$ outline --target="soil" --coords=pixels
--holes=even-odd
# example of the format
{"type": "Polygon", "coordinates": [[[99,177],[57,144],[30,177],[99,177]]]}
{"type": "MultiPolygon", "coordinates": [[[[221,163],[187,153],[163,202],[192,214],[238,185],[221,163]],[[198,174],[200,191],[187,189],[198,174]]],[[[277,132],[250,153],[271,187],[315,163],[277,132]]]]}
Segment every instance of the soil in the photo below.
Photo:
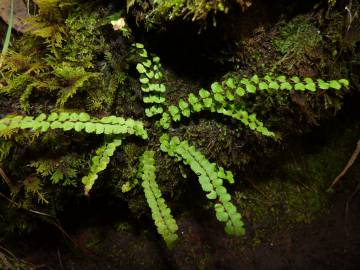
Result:
{"type": "Polygon", "coordinates": [[[123,231],[117,231],[106,226],[102,228],[86,228],[72,236],[78,247],[73,251],[61,241],[50,239],[45,235],[30,239],[7,243],[7,246],[13,247],[17,255],[39,267],[35,269],[82,269],[86,270],[97,269],[220,269],[228,270],[239,269],[358,269],[360,262],[360,196],[355,196],[351,203],[345,219],[345,204],[349,197],[350,193],[341,193],[334,196],[333,204],[328,215],[322,217],[310,224],[287,229],[269,236],[268,241],[256,246],[250,244],[240,245],[238,240],[226,236],[217,222],[210,217],[203,216],[199,217],[185,216],[178,220],[181,236],[181,240],[173,250],[168,250],[159,238],[155,240],[135,232],[123,231]]]}

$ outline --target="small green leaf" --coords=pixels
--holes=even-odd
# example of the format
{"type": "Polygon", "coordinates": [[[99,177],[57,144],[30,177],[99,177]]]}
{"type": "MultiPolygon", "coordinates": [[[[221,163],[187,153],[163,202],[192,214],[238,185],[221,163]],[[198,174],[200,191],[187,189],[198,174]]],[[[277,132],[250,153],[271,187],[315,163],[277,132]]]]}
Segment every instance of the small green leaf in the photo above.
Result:
{"type": "Polygon", "coordinates": [[[269,88],[268,84],[264,82],[260,82],[259,85],[259,89],[262,90],[267,90],[269,88]]]}
{"type": "Polygon", "coordinates": [[[236,94],[241,97],[245,95],[246,92],[245,91],[242,87],[238,87],[236,90],[236,94]]]}
{"type": "Polygon", "coordinates": [[[302,83],[296,83],[294,89],[300,91],[304,91],[306,89],[304,84],[302,83]]]}
{"type": "Polygon", "coordinates": [[[217,193],[214,191],[212,191],[206,195],[207,198],[211,200],[215,200],[217,197],[217,193]]]}
{"type": "Polygon", "coordinates": [[[182,110],[181,113],[186,117],[190,117],[191,112],[190,109],[187,108],[187,109],[182,110]]]}
{"type": "MultiPolygon", "coordinates": [[[[151,60],[147,59],[146,61],[142,62],[143,66],[148,67],[146,68],[150,68],[152,64],[151,60]]],[[[139,72],[142,73],[144,72],[139,72]]]]}
{"type": "Polygon", "coordinates": [[[253,75],[250,80],[254,83],[257,84],[259,84],[259,77],[257,75],[253,75]]]}
{"type": "Polygon", "coordinates": [[[84,123],[80,122],[76,122],[74,127],[75,131],[80,132],[83,128],[84,130],[85,124],[84,123]]]}
{"type": "Polygon", "coordinates": [[[192,106],[194,111],[196,112],[200,112],[203,108],[202,104],[201,103],[197,103],[193,105],[192,106]]]}
{"type": "Polygon", "coordinates": [[[138,63],[136,67],[137,71],[142,74],[143,73],[147,72],[146,71],[145,67],[140,63],[138,63]]]}
{"type": "Polygon", "coordinates": [[[319,79],[317,80],[318,82],[319,88],[323,90],[326,90],[330,88],[330,87],[329,83],[322,81],[324,80],[319,79]]]}
{"type": "Polygon", "coordinates": [[[277,77],[276,80],[281,83],[285,83],[286,81],[286,77],[283,75],[281,75],[277,77]]]}
{"type": "Polygon", "coordinates": [[[305,86],[307,90],[314,92],[316,91],[316,87],[315,83],[311,82],[312,83],[307,83],[305,86]]]}
{"type": "Polygon", "coordinates": [[[208,98],[210,96],[210,92],[204,89],[201,89],[199,92],[200,97],[204,99],[204,98],[208,98]]]}
{"type": "Polygon", "coordinates": [[[346,79],[340,79],[339,82],[340,83],[344,86],[347,87],[349,86],[349,81],[346,79]]]}
{"type": "Polygon", "coordinates": [[[273,81],[269,83],[269,88],[271,89],[278,90],[280,87],[278,83],[274,81],[273,81]]]}
{"type": "Polygon", "coordinates": [[[79,114],[79,121],[86,122],[90,120],[92,118],[86,113],[83,112],[79,114]]]}
{"type": "Polygon", "coordinates": [[[304,81],[307,85],[308,84],[314,83],[313,82],[312,78],[306,77],[305,79],[304,77],[304,81]]]}
{"type": "Polygon", "coordinates": [[[51,113],[48,117],[47,121],[52,122],[58,119],[59,115],[58,117],[58,114],[53,112],[54,113],[51,113]]]}
{"type": "Polygon", "coordinates": [[[329,84],[330,88],[332,88],[336,90],[340,90],[341,89],[341,85],[338,81],[334,80],[330,81],[329,84]]]}
{"type": "Polygon", "coordinates": [[[199,100],[198,99],[192,92],[188,97],[188,99],[189,103],[193,105],[197,103],[198,103],[199,100]]]}
{"type": "Polygon", "coordinates": [[[180,99],[178,105],[179,103],[179,106],[180,110],[184,110],[188,108],[189,106],[187,102],[184,101],[186,100],[180,99]]]}
{"type": "Polygon", "coordinates": [[[211,98],[204,98],[203,101],[205,107],[207,108],[211,108],[213,104],[213,99],[211,98]]]}
{"type": "Polygon", "coordinates": [[[283,82],[285,83],[281,83],[280,89],[283,90],[292,90],[292,85],[288,82],[283,82]]]}
{"type": "Polygon", "coordinates": [[[63,127],[64,131],[68,131],[72,129],[73,127],[74,129],[74,123],[72,122],[65,122],[63,125],[63,127]]]}
{"type": "Polygon", "coordinates": [[[143,75],[141,75],[139,81],[143,84],[145,84],[149,83],[149,78],[148,78],[143,75]]]}
{"type": "Polygon", "coordinates": [[[247,92],[251,93],[255,93],[256,91],[256,87],[252,84],[247,84],[246,87],[247,92]]]}
{"type": "Polygon", "coordinates": [[[300,83],[300,78],[296,76],[294,76],[290,79],[295,83],[300,83]]]}
{"type": "Polygon", "coordinates": [[[216,218],[221,222],[227,222],[229,218],[229,215],[225,212],[216,212],[216,218]]]}
{"type": "Polygon", "coordinates": [[[269,74],[265,76],[264,79],[265,80],[268,82],[274,81],[273,80],[272,78],[269,74]]]}
{"type": "Polygon", "coordinates": [[[228,78],[225,82],[228,87],[232,89],[235,89],[236,87],[235,83],[233,78],[228,78]]]}
{"type": "Polygon", "coordinates": [[[88,133],[92,133],[94,132],[96,128],[95,124],[88,122],[86,123],[85,124],[85,131],[88,133]]]}
{"type": "Polygon", "coordinates": [[[214,96],[214,98],[217,102],[222,103],[226,100],[225,99],[223,95],[219,93],[215,93],[214,96]]]}
{"type": "Polygon", "coordinates": [[[35,118],[35,121],[40,122],[45,120],[46,119],[46,115],[43,113],[39,115],[35,118]]]}
{"type": "Polygon", "coordinates": [[[226,90],[226,98],[230,101],[234,101],[235,97],[232,92],[228,90],[227,92],[226,90]]]}
{"type": "Polygon", "coordinates": [[[143,48],[139,54],[141,57],[147,58],[148,56],[147,51],[144,49],[143,48]]]}
{"type": "Polygon", "coordinates": [[[212,89],[213,93],[222,93],[223,91],[223,89],[220,83],[218,82],[214,82],[211,86],[211,91],[212,89]]]}
{"type": "Polygon", "coordinates": [[[148,78],[151,79],[154,77],[154,72],[152,71],[147,72],[145,73],[148,78]]]}

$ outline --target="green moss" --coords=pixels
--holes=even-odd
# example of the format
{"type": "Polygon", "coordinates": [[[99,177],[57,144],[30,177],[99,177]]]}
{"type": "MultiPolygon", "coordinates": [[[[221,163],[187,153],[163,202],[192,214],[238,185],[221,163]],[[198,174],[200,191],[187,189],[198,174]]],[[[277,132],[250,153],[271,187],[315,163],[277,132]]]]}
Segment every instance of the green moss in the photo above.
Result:
{"type": "MultiPolygon", "coordinates": [[[[288,160],[280,168],[276,169],[273,176],[265,177],[261,180],[251,182],[251,188],[236,192],[235,197],[242,212],[248,220],[253,232],[253,240],[255,244],[268,238],[269,233],[276,231],[286,230],[290,227],[300,224],[309,223],[320,216],[328,213],[332,200],[332,194],[327,191],[332,180],[338,175],[345,165],[347,161],[356,140],[356,131],[360,126],[357,124],[334,133],[330,138],[326,145],[314,148],[310,150],[303,149],[295,149],[296,155],[289,155],[288,160]]],[[[355,166],[349,174],[349,176],[343,179],[345,188],[347,186],[352,187],[354,183],[350,182],[345,182],[351,179],[356,179],[356,175],[360,175],[360,166],[355,166]]]]}
{"type": "Polygon", "coordinates": [[[281,53],[288,56],[292,54],[296,54],[299,56],[303,55],[309,50],[317,46],[322,40],[319,29],[315,27],[313,20],[310,16],[299,16],[280,27],[279,32],[280,30],[279,36],[272,40],[274,47],[281,53]]]}
{"type": "MultiPolygon", "coordinates": [[[[138,19],[143,20],[148,27],[154,25],[159,24],[164,21],[169,21],[174,20],[177,18],[181,18],[185,19],[189,18],[193,20],[201,20],[205,21],[209,14],[218,12],[227,13],[232,5],[231,1],[225,0],[216,0],[212,1],[198,0],[193,1],[179,0],[157,0],[153,1],[135,0],[127,0],[127,5],[128,9],[135,6],[140,6],[142,11],[137,14],[138,19]]],[[[243,11],[252,5],[252,0],[236,1],[243,11]]]]}

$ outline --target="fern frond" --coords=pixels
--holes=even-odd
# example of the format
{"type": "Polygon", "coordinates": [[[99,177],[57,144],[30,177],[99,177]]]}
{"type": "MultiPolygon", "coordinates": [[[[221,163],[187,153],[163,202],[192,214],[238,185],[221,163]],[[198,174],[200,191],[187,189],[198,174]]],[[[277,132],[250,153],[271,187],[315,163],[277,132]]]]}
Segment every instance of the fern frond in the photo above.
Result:
{"type": "Polygon", "coordinates": [[[34,82],[34,78],[28,74],[26,73],[21,73],[23,74],[15,75],[6,80],[6,84],[2,87],[0,89],[0,94],[4,94],[10,96],[17,96],[22,95],[19,93],[22,93],[23,89],[33,82],[34,82]]]}
{"type": "Polygon", "coordinates": [[[27,19],[28,23],[27,25],[26,32],[34,36],[44,38],[45,42],[51,49],[58,48],[62,47],[62,43],[65,39],[66,35],[66,31],[64,25],[50,22],[44,18],[40,16],[32,17],[27,19]]]}
{"type": "Polygon", "coordinates": [[[180,121],[182,117],[190,117],[191,114],[203,111],[208,111],[225,115],[241,121],[244,125],[255,131],[260,133],[265,136],[275,137],[274,133],[270,131],[264,126],[263,122],[257,119],[256,114],[249,114],[246,110],[240,109],[237,103],[237,99],[241,98],[247,94],[253,94],[259,91],[275,91],[279,90],[294,91],[316,91],[316,89],[321,89],[325,90],[330,89],[340,90],[343,87],[348,87],[349,83],[346,79],[334,80],[326,82],[320,79],[315,82],[310,78],[301,79],[297,77],[293,77],[289,80],[284,76],[279,76],[274,79],[268,75],[261,79],[256,75],[250,78],[244,78],[237,80],[233,78],[229,78],[221,83],[215,81],[211,86],[211,91],[201,89],[197,95],[190,93],[186,99],[180,99],[177,105],[170,105],[162,115],[160,122],[161,126],[167,130],[170,126],[172,121],[180,121]]]}
{"type": "Polygon", "coordinates": [[[69,5],[76,3],[76,1],[74,0],[34,0],[34,3],[38,6],[40,15],[41,14],[47,14],[53,12],[54,12],[55,9],[60,8],[64,6],[69,5]]]}
{"type": "Polygon", "coordinates": [[[9,141],[3,140],[0,139],[0,164],[9,154],[13,144],[9,141]]]}
{"type": "Polygon", "coordinates": [[[64,81],[67,86],[60,90],[59,94],[59,98],[58,98],[56,103],[58,107],[62,108],[69,99],[76,94],[77,90],[84,86],[84,83],[90,79],[95,77],[99,77],[102,73],[94,73],[88,72],[82,67],[73,67],[67,63],[63,63],[60,67],[56,68],[53,73],[58,77],[64,81]]]}
{"type": "Polygon", "coordinates": [[[101,171],[105,170],[110,161],[110,157],[113,156],[114,153],[117,147],[121,145],[122,141],[120,137],[116,137],[110,142],[105,142],[101,147],[96,150],[96,154],[91,160],[91,164],[90,171],[87,175],[82,178],[82,183],[84,184],[85,188],[85,194],[88,195],[98,177],[98,175],[101,171]]]}
{"type": "Polygon", "coordinates": [[[132,135],[133,134],[147,140],[148,136],[147,131],[145,130],[142,122],[131,119],[125,119],[121,117],[112,116],[104,117],[100,119],[92,117],[85,113],[71,113],[63,112],[61,113],[53,113],[49,115],[41,114],[37,117],[29,116],[8,116],[0,120],[0,132],[8,132],[15,129],[29,129],[36,131],[45,132],[50,129],[61,129],[65,131],[73,130],[77,132],[85,131],[87,133],[104,134],[111,135],[128,134],[132,135]]]}
{"type": "Polygon", "coordinates": [[[140,158],[139,171],[139,176],[142,180],[142,185],[145,195],[148,204],[151,210],[153,219],[157,228],[158,232],[164,239],[168,247],[172,247],[174,243],[178,238],[177,232],[178,228],[176,222],[171,213],[171,210],[167,206],[164,199],[162,197],[161,191],[156,181],[155,170],[156,170],[155,166],[154,151],[145,151],[140,158]]]}
{"type": "Polygon", "coordinates": [[[75,182],[78,171],[84,161],[76,155],[72,154],[69,154],[56,159],[41,159],[34,161],[30,162],[28,166],[36,169],[37,174],[43,177],[49,177],[53,184],[62,184],[63,186],[70,185],[75,186],[77,182],[75,182]]]}
{"type": "Polygon", "coordinates": [[[20,104],[21,108],[24,112],[28,112],[30,109],[30,105],[29,101],[30,95],[31,95],[34,88],[34,87],[38,86],[37,85],[36,81],[35,83],[31,83],[27,85],[23,93],[21,94],[20,99],[20,104]]]}
{"type": "Polygon", "coordinates": [[[180,121],[182,117],[189,117],[193,113],[197,113],[203,111],[209,111],[214,113],[218,113],[223,115],[231,117],[242,122],[246,126],[253,130],[262,134],[265,136],[273,137],[276,135],[270,131],[264,126],[263,122],[257,119],[256,114],[249,114],[247,111],[239,109],[233,101],[226,101],[224,97],[217,93],[213,95],[208,91],[204,89],[200,89],[198,97],[191,93],[188,97],[186,102],[183,98],[179,100],[178,106],[171,105],[167,108],[167,112],[164,112],[160,120],[160,124],[163,128],[168,129],[172,121],[180,121]]]}
{"type": "Polygon", "coordinates": [[[166,91],[166,86],[160,81],[163,76],[161,71],[161,67],[160,58],[157,56],[149,57],[148,53],[143,44],[139,43],[136,43],[132,45],[136,49],[137,53],[141,60],[141,62],[137,64],[136,68],[140,75],[139,81],[140,81],[142,90],[145,95],[143,99],[143,102],[148,105],[151,105],[151,107],[145,109],[146,116],[151,117],[160,114],[162,114],[164,110],[162,105],[166,102],[164,95],[166,91]]]}
{"type": "Polygon", "coordinates": [[[225,228],[226,233],[239,236],[244,235],[245,231],[243,226],[244,224],[241,218],[241,214],[237,212],[235,205],[230,202],[231,196],[223,185],[224,180],[233,183],[234,181],[232,173],[230,171],[226,171],[221,167],[219,167],[214,163],[209,162],[203,154],[196,150],[194,146],[190,146],[187,141],[180,141],[178,137],[173,137],[170,139],[169,135],[165,134],[160,139],[160,147],[162,151],[167,153],[171,156],[183,161],[184,164],[189,165],[192,170],[198,175],[198,179],[203,191],[207,193],[206,197],[211,200],[215,200],[219,201],[215,205],[216,218],[220,221],[226,223],[225,228]]]}
{"type": "Polygon", "coordinates": [[[9,50],[6,55],[3,55],[3,63],[2,70],[5,70],[11,74],[18,72],[26,73],[30,73],[34,72],[35,74],[39,74],[44,69],[45,63],[42,63],[40,59],[38,59],[36,55],[25,55],[12,50],[9,50]]]}
{"type": "Polygon", "coordinates": [[[35,195],[37,198],[38,203],[42,203],[47,204],[50,202],[46,199],[46,194],[43,190],[43,184],[39,178],[37,177],[30,176],[26,178],[23,183],[24,185],[25,195],[29,200],[32,195],[35,195]]]}

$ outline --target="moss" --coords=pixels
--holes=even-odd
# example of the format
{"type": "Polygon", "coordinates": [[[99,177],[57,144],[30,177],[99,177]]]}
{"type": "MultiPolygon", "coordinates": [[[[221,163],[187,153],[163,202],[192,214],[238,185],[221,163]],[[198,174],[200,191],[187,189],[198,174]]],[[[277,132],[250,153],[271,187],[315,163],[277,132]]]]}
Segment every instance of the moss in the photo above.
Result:
{"type": "MultiPolygon", "coordinates": [[[[127,5],[128,9],[132,7],[141,7],[141,10],[136,10],[138,20],[144,21],[147,27],[158,25],[165,21],[165,22],[181,18],[185,19],[189,18],[195,21],[201,20],[205,21],[209,14],[218,12],[227,13],[232,5],[231,1],[225,0],[206,1],[202,0],[189,1],[183,0],[157,0],[153,1],[139,0],[128,0],[127,5]]],[[[252,0],[243,0],[237,1],[237,5],[241,7],[243,11],[252,5],[252,0]]]]}
{"type": "MultiPolygon", "coordinates": [[[[265,176],[260,180],[257,181],[249,180],[251,188],[243,190],[234,194],[239,207],[249,223],[250,230],[253,236],[253,240],[255,244],[263,241],[268,238],[269,233],[276,231],[286,230],[298,224],[310,223],[317,218],[328,213],[332,200],[333,194],[327,190],[332,180],[336,177],[346,164],[356,140],[356,134],[359,130],[359,124],[350,126],[349,123],[345,125],[339,124],[344,129],[340,129],[327,139],[326,144],[310,149],[303,148],[304,146],[300,144],[299,149],[295,148],[292,153],[287,155],[287,161],[280,167],[275,170],[272,176],[265,176]]],[[[360,168],[357,164],[351,171],[349,176],[342,180],[345,182],[351,179],[356,179],[356,175],[360,175],[360,168]]],[[[350,181],[344,184],[340,189],[347,187],[353,187],[354,183],[350,181]]]]}

